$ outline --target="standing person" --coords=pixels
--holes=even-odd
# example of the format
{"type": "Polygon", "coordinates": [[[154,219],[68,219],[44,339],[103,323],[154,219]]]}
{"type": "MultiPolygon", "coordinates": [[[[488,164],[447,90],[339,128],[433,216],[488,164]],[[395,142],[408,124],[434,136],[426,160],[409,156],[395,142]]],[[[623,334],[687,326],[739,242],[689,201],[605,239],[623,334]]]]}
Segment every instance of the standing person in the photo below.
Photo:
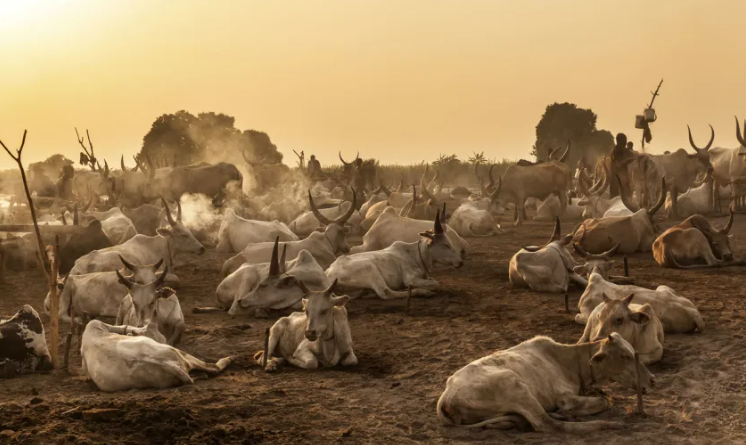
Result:
{"type": "Polygon", "coordinates": [[[319,180],[322,176],[322,172],[320,163],[312,153],[308,162],[307,171],[308,176],[311,180],[315,181],[319,180]]]}

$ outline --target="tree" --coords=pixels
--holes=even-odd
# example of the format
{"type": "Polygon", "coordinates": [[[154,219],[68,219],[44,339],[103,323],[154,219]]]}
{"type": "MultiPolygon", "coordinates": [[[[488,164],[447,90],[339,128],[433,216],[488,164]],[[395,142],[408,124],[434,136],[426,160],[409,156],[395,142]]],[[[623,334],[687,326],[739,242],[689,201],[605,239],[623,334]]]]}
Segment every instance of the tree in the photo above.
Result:
{"type": "Polygon", "coordinates": [[[573,167],[582,156],[589,163],[598,157],[608,153],[614,145],[613,137],[610,132],[596,129],[597,116],[592,110],[580,108],[576,104],[566,103],[554,103],[547,107],[541,119],[536,127],[536,141],[531,153],[538,160],[545,160],[550,149],[567,146],[568,141],[572,144],[567,163],[573,167]]]}
{"type": "Polygon", "coordinates": [[[476,153],[478,152],[473,152],[473,156],[472,156],[468,158],[468,162],[471,164],[479,164],[484,163],[486,162],[486,158],[484,154],[484,152],[476,153]]]}
{"type": "Polygon", "coordinates": [[[235,118],[221,113],[207,112],[195,116],[184,110],[175,113],[162,115],[156,119],[143,139],[143,147],[137,159],[144,162],[148,156],[155,163],[160,159],[165,159],[169,165],[187,165],[205,161],[215,162],[221,160],[236,162],[243,162],[243,153],[250,159],[267,163],[281,163],[282,155],[266,133],[254,130],[241,131],[235,127],[235,118]]]}

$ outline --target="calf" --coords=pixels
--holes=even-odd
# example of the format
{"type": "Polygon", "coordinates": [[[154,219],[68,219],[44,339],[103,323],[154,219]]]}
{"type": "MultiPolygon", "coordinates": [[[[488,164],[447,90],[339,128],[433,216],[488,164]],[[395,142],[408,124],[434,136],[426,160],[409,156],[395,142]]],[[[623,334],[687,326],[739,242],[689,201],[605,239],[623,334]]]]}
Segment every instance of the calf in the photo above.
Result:
{"type": "Polygon", "coordinates": [[[696,331],[700,333],[704,331],[705,325],[701,315],[695,305],[689,299],[679,296],[672,288],[665,286],[660,286],[654,290],[632,285],[620,285],[607,281],[599,273],[592,273],[585,291],[581,296],[578,304],[579,312],[575,318],[576,323],[583,325],[587,323],[594,309],[603,302],[603,296],[613,299],[621,300],[631,294],[635,294],[634,301],[639,305],[649,304],[661,322],[665,333],[686,333],[696,331]]]}
{"type": "Polygon", "coordinates": [[[574,269],[576,265],[566,247],[572,240],[572,234],[561,238],[560,219],[556,217],[554,231],[549,241],[542,247],[530,246],[525,246],[511,258],[509,266],[509,279],[512,285],[518,287],[529,287],[532,291],[547,292],[566,292],[571,281],[582,287],[587,286],[587,281],[576,273],[574,269]]]}
{"type": "Polygon", "coordinates": [[[327,269],[327,276],[331,279],[339,282],[341,287],[359,290],[371,290],[381,299],[403,298],[409,295],[407,288],[413,288],[412,295],[432,296],[438,285],[437,281],[428,276],[435,263],[448,264],[458,268],[464,264],[459,253],[446,235],[440,219],[440,211],[437,211],[433,229],[419,234],[422,240],[411,243],[398,241],[383,250],[341,256],[327,269]]]}
{"type": "Polygon", "coordinates": [[[724,228],[720,230],[714,229],[703,215],[694,215],[663,232],[653,243],[653,255],[659,266],[675,268],[685,268],[715,266],[721,265],[733,260],[729,232],[733,224],[733,211],[731,211],[728,222],[724,228]]]}
{"type": "Polygon", "coordinates": [[[0,377],[10,377],[20,374],[36,371],[47,371],[52,369],[51,357],[47,346],[43,324],[37,312],[29,305],[24,305],[11,319],[0,319],[0,377]]]}
{"type": "Polygon", "coordinates": [[[329,280],[324,271],[308,251],[302,251],[291,266],[289,271],[286,271],[284,248],[282,259],[278,259],[278,244],[276,240],[268,270],[262,279],[257,281],[256,285],[246,292],[236,296],[229,310],[230,316],[253,311],[257,317],[266,317],[270,311],[281,311],[291,309],[300,309],[304,292],[300,285],[300,281],[314,289],[326,289],[329,285],[329,280]]]}
{"type": "Polygon", "coordinates": [[[595,308],[588,320],[583,334],[578,343],[583,343],[600,340],[614,332],[619,333],[639,353],[641,362],[645,365],[659,361],[662,357],[664,336],[662,324],[649,303],[643,305],[635,304],[630,304],[634,297],[634,293],[621,300],[611,299],[604,294],[602,303],[595,308]]]}
{"type": "Polygon", "coordinates": [[[116,270],[120,285],[124,285],[129,291],[123,299],[117,313],[115,325],[125,325],[137,327],[142,327],[152,323],[157,324],[159,330],[166,338],[166,342],[172,346],[179,341],[185,328],[184,318],[176,292],[169,288],[161,288],[168,271],[167,266],[162,273],[153,281],[145,284],[139,284],[123,276],[116,270]]]}
{"type": "Polygon", "coordinates": [[[605,429],[622,429],[622,423],[604,421],[570,422],[559,421],[556,417],[593,415],[608,410],[610,405],[606,398],[579,396],[581,390],[595,383],[617,382],[629,388],[637,388],[638,376],[643,388],[653,387],[654,377],[642,364],[636,365],[634,348],[616,332],[607,338],[596,342],[573,345],[560,344],[547,337],[536,337],[504,351],[499,351],[471,363],[449,377],[444,391],[437,403],[437,415],[444,424],[458,425],[470,428],[490,427],[500,429],[510,429],[530,425],[537,432],[561,431],[570,432],[584,432],[605,429]]]}
{"type": "Polygon", "coordinates": [[[136,328],[129,326],[113,326],[94,319],[88,323],[83,334],[81,350],[83,374],[94,382],[99,389],[106,392],[124,391],[132,389],[163,388],[194,383],[189,374],[193,369],[211,374],[219,374],[231,363],[231,358],[226,357],[214,364],[206,363],[190,355],[171,346],[159,343],[147,336],[149,327],[136,328]]]}
{"type": "Polygon", "coordinates": [[[306,297],[302,300],[303,312],[296,312],[287,317],[280,318],[271,328],[267,351],[258,352],[255,356],[257,363],[262,365],[264,353],[268,353],[265,371],[275,371],[280,364],[286,361],[295,366],[306,369],[315,369],[321,367],[329,367],[337,365],[350,366],[357,364],[357,359],[352,348],[352,338],[345,306],[349,300],[349,296],[335,296],[333,292],[337,283],[336,281],[328,288],[319,292],[310,291],[300,282],[306,297]]]}

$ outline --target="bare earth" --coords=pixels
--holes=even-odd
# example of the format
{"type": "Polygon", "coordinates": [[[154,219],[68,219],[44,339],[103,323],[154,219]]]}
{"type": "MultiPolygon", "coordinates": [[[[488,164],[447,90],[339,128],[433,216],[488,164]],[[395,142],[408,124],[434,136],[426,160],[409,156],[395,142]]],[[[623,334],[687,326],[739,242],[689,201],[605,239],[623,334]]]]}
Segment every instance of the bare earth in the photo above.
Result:
{"type": "MultiPolygon", "coordinates": [[[[635,392],[613,385],[603,389],[614,399],[612,409],[596,418],[626,422],[626,430],[599,432],[582,436],[459,429],[440,425],[435,415],[435,405],[449,375],[473,360],[541,334],[562,342],[575,343],[583,331],[573,320],[580,291],[574,288],[570,295],[571,313],[565,313],[563,296],[511,289],[507,276],[508,260],[524,244],[543,244],[551,233],[551,224],[527,223],[521,228],[506,227],[503,236],[472,239],[468,261],[463,269],[439,269],[435,274],[443,288],[436,298],[411,300],[410,316],[405,313],[405,301],[353,300],[348,306],[358,365],[347,369],[327,369],[310,372],[287,367],[275,374],[264,374],[250,358],[263,347],[264,331],[273,321],[214,314],[192,315],[192,307],[213,305],[223,257],[211,250],[192,264],[176,270],[183,280],[178,294],[188,322],[181,348],[201,358],[212,360],[231,355],[237,359],[223,375],[182,388],[104,394],[82,379],[59,371],[0,381],[0,443],[179,443],[299,444],[304,443],[438,444],[463,443],[595,443],[706,444],[741,443],[746,437],[746,336],[743,267],[691,272],[663,269],[655,264],[650,253],[630,256],[630,274],[640,286],[668,285],[693,301],[699,307],[707,325],[704,334],[666,335],[664,360],[650,367],[658,383],[645,399],[647,418],[634,414],[635,392]]],[[[10,315],[28,302],[41,313],[46,290],[37,270],[20,273],[8,271],[9,285],[0,286],[0,314],[10,315]]],[[[738,216],[732,234],[737,257],[746,255],[746,222],[738,216]]],[[[79,370],[80,356],[73,354],[74,372],[79,370]]],[[[621,276],[621,257],[614,273],[621,276]]],[[[61,338],[69,330],[61,323],[61,338]]],[[[723,225],[726,219],[718,218],[714,224],[723,225]]],[[[564,232],[571,230],[571,224],[563,224],[564,232]]]]}

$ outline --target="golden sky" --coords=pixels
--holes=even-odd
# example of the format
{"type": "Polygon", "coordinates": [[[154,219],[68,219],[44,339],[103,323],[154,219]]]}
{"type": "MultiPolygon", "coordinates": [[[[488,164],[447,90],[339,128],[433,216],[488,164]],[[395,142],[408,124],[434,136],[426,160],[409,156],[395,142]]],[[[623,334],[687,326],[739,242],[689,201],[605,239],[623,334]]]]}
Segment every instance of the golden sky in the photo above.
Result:
{"type": "MultiPolygon", "coordinates": [[[[115,163],[123,152],[128,160],[140,147],[142,138],[158,115],[179,110],[223,112],[235,116],[238,128],[265,130],[292,163],[292,149],[315,153],[323,163],[334,162],[339,149],[351,159],[358,149],[363,157],[376,156],[386,163],[408,163],[452,153],[463,157],[480,150],[493,159],[527,157],[535,138],[534,128],[548,103],[569,101],[596,111],[600,128],[639,136],[632,126],[661,77],[665,79],[656,107],[661,118],[653,126],[652,152],[688,147],[686,125],[691,124],[697,141],[707,142],[709,122],[716,130],[716,146],[736,147],[733,114],[746,118],[746,1],[740,0],[452,0],[255,0],[0,0],[0,139],[12,147],[19,143],[24,127],[29,130],[25,159],[27,163],[60,152],[75,160],[79,151],[73,127],[90,129],[97,155],[115,163]]],[[[0,168],[11,167],[8,156],[0,152],[0,168]]]]}

